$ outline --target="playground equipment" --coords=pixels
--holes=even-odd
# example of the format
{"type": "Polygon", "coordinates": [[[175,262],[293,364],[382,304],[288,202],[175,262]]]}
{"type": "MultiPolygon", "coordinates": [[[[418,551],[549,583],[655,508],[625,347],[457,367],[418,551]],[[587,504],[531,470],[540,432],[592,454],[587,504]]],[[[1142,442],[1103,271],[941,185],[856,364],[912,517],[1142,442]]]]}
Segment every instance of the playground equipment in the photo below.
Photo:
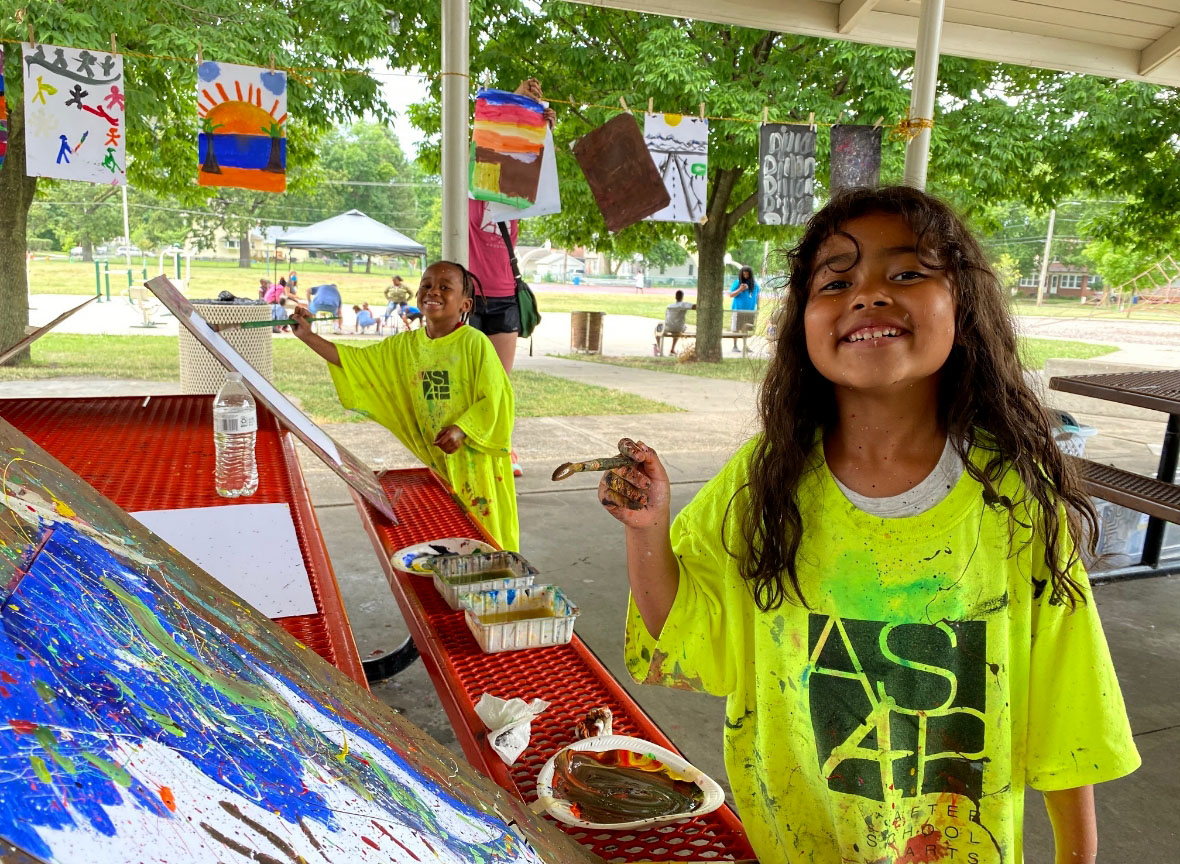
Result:
{"type": "Polygon", "coordinates": [[[1180,314],[1180,264],[1169,254],[1145,270],[1111,290],[1104,288],[1101,298],[1094,302],[1094,311],[1111,310],[1125,311],[1128,318],[1135,309],[1154,307],[1180,314]]]}

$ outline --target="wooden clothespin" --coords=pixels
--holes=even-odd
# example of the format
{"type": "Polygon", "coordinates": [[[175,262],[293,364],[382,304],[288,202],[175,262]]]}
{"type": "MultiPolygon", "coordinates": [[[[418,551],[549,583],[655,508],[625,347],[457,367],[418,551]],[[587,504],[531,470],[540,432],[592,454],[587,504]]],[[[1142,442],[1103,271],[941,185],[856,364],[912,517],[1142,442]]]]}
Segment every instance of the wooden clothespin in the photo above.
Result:
{"type": "Polygon", "coordinates": [[[883,116],[879,116],[876,120],[873,126],[874,129],[880,128],[884,118],[883,116]]]}
{"type": "Polygon", "coordinates": [[[31,48],[36,46],[34,36],[34,30],[32,22],[28,20],[27,24],[27,28],[28,42],[31,48]]]}
{"type": "Polygon", "coordinates": [[[699,106],[699,115],[700,119],[705,120],[705,103],[701,102],[699,106]]]}
{"type": "Polygon", "coordinates": [[[762,123],[767,125],[768,121],[768,107],[764,106],[762,114],[762,123]]]}
{"type": "Polygon", "coordinates": [[[273,52],[270,55],[270,72],[273,73],[275,72],[275,58],[273,52]]]}
{"type": "Polygon", "coordinates": [[[196,57],[196,61],[198,66],[202,65],[203,60],[202,55],[202,46],[200,42],[197,43],[196,57]]]}
{"type": "Polygon", "coordinates": [[[654,99],[651,97],[649,97],[648,103],[647,114],[654,114],[654,99]]]}
{"type": "Polygon", "coordinates": [[[815,123],[814,125],[815,111],[809,112],[808,125],[810,127],[811,131],[815,131],[815,123]]]}
{"type": "Polygon", "coordinates": [[[619,102],[623,110],[630,113],[630,109],[627,104],[623,96],[619,95],[619,102]]]}
{"type": "Polygon", "coordinates": [[[834,125],[839,125],[842,119],[845,110],[841,110],[838,114],[836,122],[834,125]]]}
{"type": "Polygon", "coordinates": [[[118,54],[116,43],[116,35],[113,31],[110,35],[110,54],[118,54]]]}

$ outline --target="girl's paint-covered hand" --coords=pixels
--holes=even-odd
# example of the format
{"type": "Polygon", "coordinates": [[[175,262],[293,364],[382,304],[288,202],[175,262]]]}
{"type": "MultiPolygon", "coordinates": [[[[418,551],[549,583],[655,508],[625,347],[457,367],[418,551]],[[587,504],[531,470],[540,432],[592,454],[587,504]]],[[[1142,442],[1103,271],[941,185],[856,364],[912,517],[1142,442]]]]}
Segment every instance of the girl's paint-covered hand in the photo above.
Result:
{"type": "Polygon", "coordinates": [[[633,459],[637,464],[631,467],[611,470],[603,474],[598,490],[600,502],[609,513],[629,528],[648,528],[668,525],[669,493],[670,486],[667,473],[654,450],[639,442],[624,438],[619,443],[619,452],[633,459]],[[629,509],[628,497],[646,496],[646,504],[638,509],[629,509]],[[625,495],[613,488],[618,483],[629,490],[630,495],[625,495]]]}
{"type": "Polygon", "coordinates": [[[455,453],[461,446],[466,436],[462,429],[455,425],[442,428],[432,443],[445,453],[450,454],[455,453]]]}

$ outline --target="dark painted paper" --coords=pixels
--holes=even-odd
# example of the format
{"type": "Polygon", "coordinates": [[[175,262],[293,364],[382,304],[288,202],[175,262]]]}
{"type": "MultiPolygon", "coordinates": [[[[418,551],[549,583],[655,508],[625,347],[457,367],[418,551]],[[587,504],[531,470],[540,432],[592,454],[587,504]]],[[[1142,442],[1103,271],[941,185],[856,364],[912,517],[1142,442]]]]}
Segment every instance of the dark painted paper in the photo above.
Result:
{"type": "Polygon", "coordinates": [[[631,113],[621,113],[575,142],[573,152],[585,176],[608,229],[617,232],[668,206],[671,199],[649,151],[637,121],[631,113]]]}
{"type": "Polygon", "coordinates": [[[879,184],[881,160],[882,128],[864,125],[839,125],[831,128],[830,148],[831,186],[834,194],[846,189],[858,187],[875,187],[879,184]]]}
{"type": "Polygon", "coordinates": [[[760,133],[758,215],[760,224],[800,225],[810,218],[814,208],[815,158],[816,132],[807,125],[781,124],[762,124],[760,133]]]}

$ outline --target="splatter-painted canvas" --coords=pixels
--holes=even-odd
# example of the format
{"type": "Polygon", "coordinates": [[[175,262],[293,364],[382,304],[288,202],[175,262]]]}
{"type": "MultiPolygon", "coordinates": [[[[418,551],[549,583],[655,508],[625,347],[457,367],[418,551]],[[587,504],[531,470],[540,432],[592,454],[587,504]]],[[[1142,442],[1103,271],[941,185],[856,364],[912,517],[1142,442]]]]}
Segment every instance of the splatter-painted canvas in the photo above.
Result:
{"type": "Polygon", "coordinates": [[[523,209],[493,201],[488,202],[485,207],[485,219],[490,222],[506,221],[537,217],[561,212],[561,200],[556,155],[553,140],[552,131],[547,128],[545,132],[544,150],[542,154],[539,180],[535,203],[523,209]]]}
{"type": "Polygon", "coordinates": [[[881,160],[882,131],[880,127],[864,125],[838,125],[831,128],[830,150],[831,184],[833,194],[847,188],[862,187],[876,187],[879,183],[881,160]]]}
{"type": "Polygon", "coordinates": [[[269,862],[273,864],[431,861],[458,864],[532,864],[597,860],[383,705],[141,527],[15,429],[0,419],[0,711],[0,859],[101,864],[120,862],[269,862]]]}
{"type": "Polygon", "coordinates": [[[676,114],[646,113],[645,117],[644,140],[670,197],[670,205],[645,218],[649,221],[684,222],[700,222],[705,217],[707,182],[708,121],[703,118],[676,114]]]}
{"type": "Polygon", "coordinates": [[[199,185],[233,187],[280,193],[285,189],[287,99],[287,77],[285,71],[207,61],[198,66],[197,101],[200,130],[198,139],[199,185]]]}
{"type": "Polygon", "coordinates": [[[533,99],[510,92],[489,89],[480,91],[477,96],[472,136],[472,148],[469,173],[470,192],[476,200],[495,201],[523,209],[536,202],[547,126],[543,115],[544,107],[533,99]]]}
{"type": "Polygon", "coordinates": [[[573,151],[607,227],[611,232],[618,232],[667,206],[671,200],[633,115],[624,112],[574,142],[573,151]]]}
{"type": "Polygon", "coordinates": [[[7,147],[8,132],[7,119],[8,118],[6,101],[4,79],[4,53],[2,48],[0,48],[0,167],[2,167],[6,153],[7,147]]]}
{"type": "Polygon", "coordinates": [[[27,175],[118,185],[126,184],[125,133],[125,102],[123,82],[123,59],[119,54],[49,45],[24,43],[22,47],[25,151],[27,175]]]}
{"type": "Polygon", "coordinates": [[[782,124],[762,124],[760,131],[758,214],[760,224],[799,225],[807,221],[813,213],[814,203],[816,131],[808,125],[782,124]]]}
{"type": "Polygon", "coordinates": [[[317,456],[384,516],[397,525],[398,520],[389,501],[375,475],[361,460],[337,442],[289,400],[237,352],[221,334],[213,330],[189,301],[166,276],[158,276],[144,283],[191,334],[228,370],[241,373],[245,384],[258,399],[317,456]]]}

